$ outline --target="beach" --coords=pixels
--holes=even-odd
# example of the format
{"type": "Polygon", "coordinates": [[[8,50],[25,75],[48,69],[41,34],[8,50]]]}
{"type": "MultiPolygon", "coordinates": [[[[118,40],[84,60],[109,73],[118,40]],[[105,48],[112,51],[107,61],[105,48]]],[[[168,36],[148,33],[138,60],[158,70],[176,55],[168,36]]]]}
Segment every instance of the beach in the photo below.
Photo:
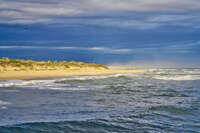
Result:
{"type": "Polygon", "coordinates": [[[34,71],[10,71],[0,72],[0,81],[11,80],[21,80],[38,79],[45,79],[56,78],[60,78],[72,76],[84,76],[101,75],[119,74],[134,73],[142,73],[145,71],[141,70],[119,70],[101,69],[90,68],[86,69],[82,68],[83,69],[67,70],[52,70],[34,71]]]}

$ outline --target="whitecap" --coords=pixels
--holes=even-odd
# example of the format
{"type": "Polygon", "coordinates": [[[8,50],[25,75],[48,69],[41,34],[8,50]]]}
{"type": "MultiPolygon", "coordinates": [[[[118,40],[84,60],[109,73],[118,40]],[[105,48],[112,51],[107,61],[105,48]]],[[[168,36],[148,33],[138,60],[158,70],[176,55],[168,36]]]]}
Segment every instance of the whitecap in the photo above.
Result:
{"type": "Polygon", "coordinates": [[[50,86],[55,83],[60,81],[73,80],[91,80],[100,79],[113,78],[117,77],[115,78],[122,76],[136,76],[136,74],[132,75],[134,74],[115,74],[111,75],[93,76],[77,76],[65,78],[54,79],[52,80],[53,79],[45,80],[11,80],[0,82],[0,87],[4,87],[17,86],[37,86],[35,85],[44,86],[50,86]]]}
{"type": "Polygon", "coordinates": [[[122,76],[129,77],[134,77],[139,75],[136,74],[114,74],[110,75],[105,75],[91,76],[76,76],[65,78],[58,80],[56,81],[60,81],[75,80],[91,80],[102,79],[113,78],[117,78],[122,76]]]}
{"type": "Polygon", "coordinates": [[[22,82],[22,80],[10,80],[8,81],[0,82],[0,87],[7,87],[16,85],[22,82]]]}
{"type": "Polygon", "coordinates": [[[32,86],[42,84],[40,85],[44,84],[49,85],[47,84],[52,83],[56,80],[10,80],[8,81],[0,82],[0,87],[4,87],[17,86],[32,86]]]}
{"type": "MultiPolygon", "coordinates": [[[[94,86],[90,87],[86,86],[82,87],[78,86],[74,87],[75,86],[70,83],[67,83],[69,81],[69,82],[73,80],[82,81],[93,80],[102,79],[113,78],[117,78],[122,76],[123,77],[133,77],[138,76],[135,74],[115,74],[111,75],[107,75],[91,76],[78,76],[63,78],[54,79],[44,80],[12,80],[8,81],[0,82],[0,87],[10,87],[14,86],[22,88],[34,88],[41,89],[58,90],[82,90],[95,89],[99,87],[94,86]],[[59,83],[64,81],[66,83],[62,84],[59,83]],[[73,87],[75,88],[70,88],[73,87]]],[[[102,88],[101,86],[100,88],[102,88]]]]}
{"type": "Polygon", "coordinates": [[[1,109],[9,109],[5,106],[2,106],[1,109]]]}
{"type": "Polygon", "coordinates": [[[200,74],[200,69],[184,69],[184,71],[183,69],[184,73],[189,74],[200,74]]]}
{"type": "MultiPolygon", "coordinates": [[[[91,89],[86,87],[81,86],[73,87],[69,87],[71,86],[70,84],[66,84],[62,85],[63,84],[57,84],[56,82],[63,80],[65,79],[58,79],[56,80],[28,80],[30,81],[17,80],[1,82],[0,85],[0,87],[5,87],[18,86],[22,88],[36,88],[42,90],[46,89],[51,90],[86,90],[91,89]]],[[[7,104],[6,102],[0,101],[0,105],[3,104],[7,104]]]]}
{"type": "Polygon", "coordinates": [[[8,103],[10,102],[0,100],[0,106],[3,105],[8,105],[12,103],[8,103]]]}
{"type": "Polygon", "coordinates": [[[162,80],[175,80],[179,81],[188,80],[200,80],[200,75],[183,75],[179,76],[175,75],[171,75],[163,76],[158,75],[151,78],[162,80]]]}

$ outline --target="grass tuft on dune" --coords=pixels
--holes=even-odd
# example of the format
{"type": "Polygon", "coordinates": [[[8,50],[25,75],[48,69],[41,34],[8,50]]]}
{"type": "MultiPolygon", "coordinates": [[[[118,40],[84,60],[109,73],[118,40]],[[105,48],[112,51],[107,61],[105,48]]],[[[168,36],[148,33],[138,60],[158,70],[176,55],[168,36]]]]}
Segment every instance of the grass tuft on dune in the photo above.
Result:
{"type": "Polygon", "coordinates": [[[6,71],[31,71],[29,70],[36,71],[54,70],[61,70],[74,69],[72,70],[84,68],[103,69],[109,69],[109,68],[103,65],[99,64],[92,64],[80,62],[71,61],[71,62],[62,61],[62,62],[53,61],[43,62],[38,62],[30,60],[22,60],[12,59],[12,60],[6,57],[2,57],[4,58],[0,59],[0,70],[1,72],[6,71]]]}
{"type": "Polygon", "coordinates": [[[81,76],[98,75],[102,75],[131,73],[142,73],[145,71],[141,70],[113,70],[103,65],[99,64],[92,64],[80,62],[70,61],[72,62],[65,62],[67,61],[60,62],[54,61],[40,62],[29,60],[21,60],[5,58],[5,57],[1,59],[0,60],[0,81],[11,80],[18,80],[39,79],[60,78],[64,77],[73,76],[81,76]]]}

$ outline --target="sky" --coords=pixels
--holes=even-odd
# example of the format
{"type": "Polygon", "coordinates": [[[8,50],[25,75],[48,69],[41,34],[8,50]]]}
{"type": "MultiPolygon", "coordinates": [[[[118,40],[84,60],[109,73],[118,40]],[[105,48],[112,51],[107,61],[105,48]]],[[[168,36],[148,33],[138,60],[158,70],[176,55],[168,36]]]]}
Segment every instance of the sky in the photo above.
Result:
{"type": "Polygon", "coordinates": [[[199,0],[41,0],[0,0],[0,57],[7,57],[21,59],[48,60],[56,60],[60,61],[65,60],[69,61],[73,60],[77,61],[97,63],[108,64],[129,64],[144,67],[200,67],[200,59],[200,4],[199,0]]]}

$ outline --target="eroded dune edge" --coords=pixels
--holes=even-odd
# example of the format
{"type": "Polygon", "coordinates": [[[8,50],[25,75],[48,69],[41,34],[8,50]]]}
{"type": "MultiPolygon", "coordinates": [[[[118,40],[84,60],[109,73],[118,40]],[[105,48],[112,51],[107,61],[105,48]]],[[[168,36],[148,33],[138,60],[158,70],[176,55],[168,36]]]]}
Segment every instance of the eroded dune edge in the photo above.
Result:
{"type": "Polygon", "coordinates": [[[11,80],[39,79],[58,78],[72,76],[80,76],[101,75],[117,74],[128,73],[142,73],[145,71],[141,70],[113,70],[108,68],[108,67],[101,64],[92,64],[80,62],[73,62],[75,61],[69,62],[64,61],[62,62],[56,62],[58,61],[50,62],[52,61],[44,62],[38,62],[30,60],[11,60],[7,58],[4,58],[0,59],[0,81],[11,80]]]}

